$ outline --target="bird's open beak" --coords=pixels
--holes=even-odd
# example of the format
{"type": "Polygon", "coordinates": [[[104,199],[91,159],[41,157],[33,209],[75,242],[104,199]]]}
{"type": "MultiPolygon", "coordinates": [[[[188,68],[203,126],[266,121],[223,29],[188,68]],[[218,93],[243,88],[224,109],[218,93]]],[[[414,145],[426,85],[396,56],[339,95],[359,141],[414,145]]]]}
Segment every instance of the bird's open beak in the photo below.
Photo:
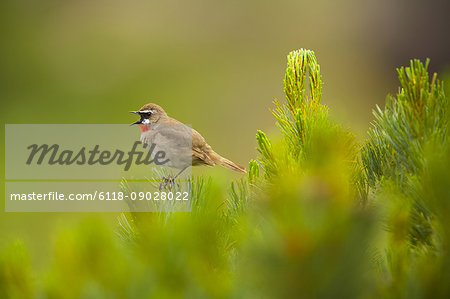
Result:
{"type": "Polygon", "coordinates": [[[130,111],[128,112],[136,114],[141,115],[141,118],[137,121],[129,125],[132,126],[130,125],[141,124],[143,120],[143,119],[142,115],[137,111],[130,111]]]}

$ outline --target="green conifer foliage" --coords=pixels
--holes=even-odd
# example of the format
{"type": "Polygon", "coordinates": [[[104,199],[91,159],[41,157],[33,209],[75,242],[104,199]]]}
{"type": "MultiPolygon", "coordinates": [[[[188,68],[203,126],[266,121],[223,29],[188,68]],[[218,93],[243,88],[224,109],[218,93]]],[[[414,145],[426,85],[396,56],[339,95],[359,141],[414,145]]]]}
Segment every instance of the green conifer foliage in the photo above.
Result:
{"type": "Polygon", "coordinates": [[[442,152],[446,143],[448,130],[448,98],[445,97],[443,84],[437,78],[435,73],[430,81],[427,71],[429,60],[424,64],[418,60],[413,60],[409,67],[404,67],[397,69],[400,87],[396,97],[388,96],[383,110],[378,107],[374,113],[376,120],[369,132],[369,138],[366,144],[362,147],[361,155],[366,181],[372,193],[392,192],[398,192],[413,206],[410,210],[408,225],[411,246],[425,245],[432,246],[432,215],[424,201],[423,185],[421,178],[426,170],[428,157],[426,151],[432,149],[436,152],[442,152]]]}
{"type": "Polygon", "coordinates": [[[421,173],[425,167],[424,150],[430,143],[436,143],[443,146],[447,137],[447,128],[448,98],[445,97],[443,85],[437,78],[437,73],[432,76],[431,83],[427,70],[430,60],[426,61],[425,65],[418,60],[412,60],[410,67],[397,69],[399,79],[401,86],[396,96],[387,96],[385,110],[378,108],[374,113],[376,120],[369,132],[369,140],[362,150],[362,159],[365,166],[365,172],[369,185],[373,188],[383,177],[395,180],[400,184],[405,182],[409,175],[421,173]]]}

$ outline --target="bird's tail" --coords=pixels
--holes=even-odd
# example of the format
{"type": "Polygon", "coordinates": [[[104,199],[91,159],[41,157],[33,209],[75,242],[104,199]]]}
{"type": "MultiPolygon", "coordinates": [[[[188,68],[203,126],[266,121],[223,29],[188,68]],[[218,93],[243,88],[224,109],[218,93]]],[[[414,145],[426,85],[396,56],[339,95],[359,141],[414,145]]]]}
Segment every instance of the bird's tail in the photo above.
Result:
{"type": "Polygon", "coordinates": [[[239,172],[246,173],[246,169],[244,167],[237,164],[223,157],[216,153],[214,153],[213,159],[215,163],[223,166],[232,170],[239,172]]]}

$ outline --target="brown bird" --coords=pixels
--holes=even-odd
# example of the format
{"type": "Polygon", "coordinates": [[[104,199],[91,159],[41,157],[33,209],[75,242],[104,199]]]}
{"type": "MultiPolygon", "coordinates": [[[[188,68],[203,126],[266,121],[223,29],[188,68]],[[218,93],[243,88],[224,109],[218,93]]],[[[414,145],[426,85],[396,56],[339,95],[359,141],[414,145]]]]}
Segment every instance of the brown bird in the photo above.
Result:
{"type": "Polygon", "coordinates": [[[245,168],[217,154],[198,132],[175,119],[168,116],[166,112],[158,104],[150,103],[145,105],[137,111],[129,111],[140,116],[139,120],[130,125],[138,124],[141,129],[141,141],[145,144],[149,146],[153,144],[157,146],[159,150],[165,152],[169,160],[168,166],[177,168],[182,170],[172,179],[174,179],[190,166],[203,165],[213,166],[218,164],[238,172],[246,172],[245,168]]]}

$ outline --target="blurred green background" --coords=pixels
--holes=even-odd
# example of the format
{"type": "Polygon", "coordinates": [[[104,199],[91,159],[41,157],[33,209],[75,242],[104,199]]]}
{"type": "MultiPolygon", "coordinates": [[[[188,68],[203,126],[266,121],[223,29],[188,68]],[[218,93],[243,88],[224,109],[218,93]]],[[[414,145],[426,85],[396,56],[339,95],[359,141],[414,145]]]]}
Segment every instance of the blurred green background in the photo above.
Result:
{"type": "MultiPolygon", "coordinates": [[[[131,123],[135,118],[126,111],[138,109],[147,102],[159,103],[171,116],[194,126],[220,154],[243,165],[256,156],[255,132],[258,128],[270,133],[276,131],[269,108],[274,98],[283,99],[283,80],[288,51],[302,47],[314,50],[321,66],[324,82],[322,102],[329,106],[332,117],[347,125],[362,140],[372,118],[371,109],[384,102],[386,94],[396,92],[397,85],[395,67],[408,64],[410,58],[431,58],[431,71],[438,71],[442,75],[448,74],[450,45],[448,37],[449,19],[449,3],[443,0],[425,1],[417,0],[387,1],[234,1],[16,1],[2,0],[0,6],[0,55],[1,123],[57,124],[62,123],[131,123]]],[[[0,246],[17,238],[22,239],[29,248],[33,263],[40,263],[50,256],[51,235],[61,227],[78,221],[86,216],[82,214],[37,214],[5,213],[3,207],[0,212],[0,246]]],[[[225,168],[194,170],[223,178],[225,187],[233,175],[225,168]]],[[[114,223],[117,215],[108,213],[104,218],[114,223]]],[[[4,160],[4,130],[2,130],[1,156],[4,160]]],[[[3,161],[0,177],[4,180],[3,161]]],[[[2,188],[2,207],[4,199],[2,188]]]]}

